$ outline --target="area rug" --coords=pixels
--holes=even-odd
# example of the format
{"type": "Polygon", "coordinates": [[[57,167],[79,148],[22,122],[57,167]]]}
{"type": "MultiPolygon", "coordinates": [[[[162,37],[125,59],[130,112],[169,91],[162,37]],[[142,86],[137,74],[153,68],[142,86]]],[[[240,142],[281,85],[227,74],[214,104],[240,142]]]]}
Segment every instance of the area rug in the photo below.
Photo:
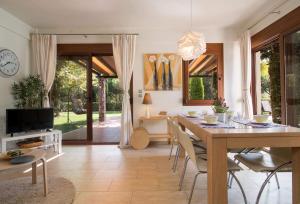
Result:
{"type": "Polygon", "coordinates": [[[48,193],[47,197],[44,197],[43,188],[43,177],[38,177],[37,184],[31,184],[31,177],[23,177],[15,179],[4,181],[0,181],[0,204],[51,204],[72,204],[75,197],[75,188],[71,181],[61,177],[52,177],[48,178],[48,193]]]}

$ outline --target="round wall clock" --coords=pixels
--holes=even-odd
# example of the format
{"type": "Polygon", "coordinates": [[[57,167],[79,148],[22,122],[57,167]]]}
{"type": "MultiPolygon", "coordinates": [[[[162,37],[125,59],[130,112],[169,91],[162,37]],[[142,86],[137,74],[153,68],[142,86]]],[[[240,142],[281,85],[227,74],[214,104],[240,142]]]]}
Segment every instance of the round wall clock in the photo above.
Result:
{"type": "Polygon", "coordinates": [[[0,50],[0,75],[4,77],[9,77],[13,76],[18,72],[20,64],[18,59],[16,55],[13,51],[7,49],[4,49],[0,50]]]}

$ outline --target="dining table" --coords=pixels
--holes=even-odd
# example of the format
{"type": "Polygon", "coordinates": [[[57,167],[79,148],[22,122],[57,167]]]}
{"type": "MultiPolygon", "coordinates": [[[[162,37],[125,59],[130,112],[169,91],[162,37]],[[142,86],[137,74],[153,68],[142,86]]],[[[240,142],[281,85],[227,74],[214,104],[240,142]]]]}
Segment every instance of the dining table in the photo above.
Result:
{"type": "Polygon", "coordinates": [[[201,119],[191,118],[184,115],[178,115],[178,122],[184,131],[187,129],[206,144],[207,148],[207,177],[208,204],[228,204],[227,183],[227,154],[229,149],[248,148],[277,147],[288,147],[292,148],[292,204],[300,204],[300,128],[282,125],[277,125],[266,127],[259,127],[231,122],[233,124],[229,126],[212,127],[201,125],[201,119]]]}

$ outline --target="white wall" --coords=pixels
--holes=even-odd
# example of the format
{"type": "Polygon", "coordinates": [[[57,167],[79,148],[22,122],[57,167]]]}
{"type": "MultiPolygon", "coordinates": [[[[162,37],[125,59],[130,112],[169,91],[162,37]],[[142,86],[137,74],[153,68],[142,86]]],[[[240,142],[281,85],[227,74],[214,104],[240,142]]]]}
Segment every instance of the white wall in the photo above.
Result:
{"type": "Polygon", "coordinates": [[[11,86],[13,82],[18,80],[25,76],[29,73],[30,62],[29,51],[30,51],[29,46],[29,35],[31,27],[21,21],[5,11],[0,8],[0,49],[3,48],[9,49],[16,53],[20,62],[20,68],[18,73],[14,76],[10,78],[4,78],[0,76],[0,132],[0,136],[4,134],[5,124],[5,110],[8,108],[14,108],[14,101],[10,92],[11,90],[11,86]]]}
{"type": "MultiPolygon", "coordinates": [[[[148,53],[153,53],[176,52],[176,43],[179,38],[184,32],[186,30],[138,30],[139,35],[137,39],[137,44],[136,57],[133,74],[134,84],[133,82],[134,108],[134,123],[137,127],[137,119],[145,114],[145,107],[141,104],[143,99],[138,97],[138,90],[143,90],[144,94],[143,77],[143,54],[148,53]]],[[[207,42],[224,43],[224,60],[225,94],[225,98],[232,110],[241,111],[241,76],[239,56],[239,45],[237,41],[236,31],[217,29],[211,29],[209,30],[202,30],[206,36],[207,42]]],[[[167,111],[171,114],[183,113],[189,110],[195,110],[201,112],[204,110],[211,111],[210,107],[198,106],[182,106],[182,90],[178,90],[176,91],[151,91],[151,95],[153,103],[151,106],[151,113],[154,115],[161,111],[167,111]]],[[[87,36],[87,39],[83,36],[58,36],[58,43],[111,43],[111,37],[101,36],[87,36]]],[[[156,127],[151,129],[157,131],[159,132],[161,128],[156,127]]],[[[47,32],[52,32],[48,30],[47,32]]]]}
{"type": "Polygon", "coordinates": [[[274,8],[269,12],[273,11],[277,11],[281,12],[279,14],[275,13],[270,14],[260,21],[259,23],[255,22],[249,22],[248,26],[255,25],[253,24],[258,23],[250,29],[251,33],[251,35],[253,35],[262,30],[266,27],[278,20],[296,8],[300,6],[300,0],[290,0],[285,3],[277,8],[274,8]]]}

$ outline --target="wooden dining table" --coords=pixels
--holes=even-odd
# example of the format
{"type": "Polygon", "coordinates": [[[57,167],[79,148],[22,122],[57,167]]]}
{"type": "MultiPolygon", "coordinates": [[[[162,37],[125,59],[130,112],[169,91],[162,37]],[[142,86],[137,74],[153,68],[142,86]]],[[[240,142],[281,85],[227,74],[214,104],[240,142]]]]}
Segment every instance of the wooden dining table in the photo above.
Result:
{"type": "Polygon", "coordinates": [[[227,155],[228,149],[243,148],[276,147],[292,147],[292,198],[293,204],[300,204],[300,128],[285,126],[266,128],[255,128],[244,125],[240,125],[235,128],[204,128],[199,125],[200,121],[180,115],[178,118],[178,122],[182,128],[190,130],[195,136],[200,138],[207,145],[208,175],[207,183],[208,197],[208,204],[228,204],[227,183],[227,155]]]}

